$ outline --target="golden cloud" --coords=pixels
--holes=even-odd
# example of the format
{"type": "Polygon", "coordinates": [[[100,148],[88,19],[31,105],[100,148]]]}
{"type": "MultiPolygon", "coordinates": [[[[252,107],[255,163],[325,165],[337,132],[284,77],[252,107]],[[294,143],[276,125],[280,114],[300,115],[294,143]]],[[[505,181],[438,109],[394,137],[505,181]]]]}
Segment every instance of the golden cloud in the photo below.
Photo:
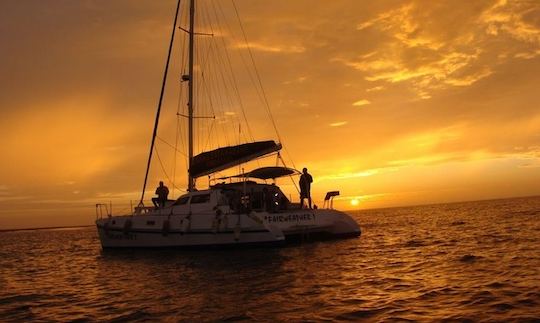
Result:
{"type": "Polygon", "coordinates": [[[362,99],[357,101],[352,104],[354,106],[359,106],[357,107],[368,105],[372,103],[368,100],[366,99],[362,99]]]}

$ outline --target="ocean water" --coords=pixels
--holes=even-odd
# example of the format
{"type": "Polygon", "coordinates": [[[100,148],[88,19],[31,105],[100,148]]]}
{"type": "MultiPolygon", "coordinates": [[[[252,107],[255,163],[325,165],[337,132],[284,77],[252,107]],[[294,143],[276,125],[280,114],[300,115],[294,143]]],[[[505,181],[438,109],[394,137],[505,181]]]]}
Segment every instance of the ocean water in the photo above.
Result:
{"type": "Polygon", "coordinates": [[[359,239],[306,243],[280,248],[199,251],[157,250],[105,252],[101,250],[95,228],[9,232],[0,233],[0,321],[145,321],[152,320],[175,321],[313,321],[328,320],[357,321],[430,320],[467,321],[540,321],[540,197],[361,211],[352,214],[362,226],[363,234],[359,239]]]}

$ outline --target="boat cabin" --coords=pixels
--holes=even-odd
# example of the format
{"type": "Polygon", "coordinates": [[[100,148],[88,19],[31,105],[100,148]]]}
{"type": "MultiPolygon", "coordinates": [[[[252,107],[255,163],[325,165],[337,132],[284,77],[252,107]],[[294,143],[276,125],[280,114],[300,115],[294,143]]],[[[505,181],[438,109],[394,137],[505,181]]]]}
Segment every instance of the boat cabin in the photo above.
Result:
{"type": "Polygon", "coordinates": [[[297,204],[293,204],[285,195],[276,184],[259,183],[253,180],[274,180],[279,177],[289,176],[300,172],[296,170],[284,167],[262,167],[247,173],[227,177],[219,178],[219,180],[229,180],[229,183],[224,181],[210,186],[210,188],[205,190],[189,192],[181,196],[176,200],[168,200],[164,209],[157,209],[150,207],[139,207],[135,208],[135,214],[143,214],[149,212],[158,210],[160,214],[169,214],[171,206],[173,214],[201,213],[215,212],[217,210],[226,213],[245,213],[250,211],[261,212],[265,211],[275,213],[300,206],[297,204]]]}
{"type": "Polygon", "coordinates": [[[193,213],[206,212],[210,212],[219,209],[223,212],[244,213],[252,210],[258,212],[266,211],[269,212],[277,212],[290,208],[290,202],[278,186],[271,184],[262,184],[251,181],[231,183],[222,183],[211,186],[208,190],[190,192],[179,197],[176,201],[172,202],[169,206],[174,208],[174,213],[180,213],[189,212],[193,213]]]}
{"type": "Polygon", "coordinates": [[[211,186],[211,189],[220,189],[232,212],[245,212],[246,210],[276,212],[289,209],[291,205],[290,201],[281,190],[279,187],[273,184],[263,184],[252,181],[243,181],[245,182],[227,183],[222,183],[211,186]]]}

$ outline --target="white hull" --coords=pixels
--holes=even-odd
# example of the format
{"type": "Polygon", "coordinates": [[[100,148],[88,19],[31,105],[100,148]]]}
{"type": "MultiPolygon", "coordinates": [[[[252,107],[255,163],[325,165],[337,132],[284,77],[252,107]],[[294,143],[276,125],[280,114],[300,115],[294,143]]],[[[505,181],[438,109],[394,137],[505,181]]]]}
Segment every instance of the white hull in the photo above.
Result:
{"type": "Polygon", "coordinates": [[[229,215],[218,223],[214,215],[200,214],[189,217],[182,215],[152,215],[118,216],[97,220],[96,224],[101,242],[103,248],[181,247],[229,246],[278,244],[283,243],[285,238],[281,230],[274,226],[268,226],[258,223],[244,214],[240,216],[240,223],[238,223],[238,215],[229,215]]]}
{"type": "Polygon", "coordinates": [[[282,244],[287,239],[306,239],[351,237],[360,235],[360,229],[356,222],[343,212],[326,210],[293,210],[279,213],[253,212],[249,215],[243,214],[223,214],[217,215],[212,213],[187,215],[158,212],[154,214],[129,216],[117,216],[96,220],[99,235],[103,248],[180,247],[238,246],[255,245],[282,244]]]}
{"type": "Polygon", "coordinates": [[[303,240],[307,238],[318,238],[314,235],[326,238],[360,236],[360,229],[357,223],[345,213],[331,209],[290,209],[268,212],[263,210],[235,211],[225,201],[224,191],[216,189],[191,192],[170,203],[166,207],[158,209],[150,208],[138,208],[135,215],[117,216],[110,216],[96,220],[96,224],[101,242],[103,248],[142,247],[199,247],[283,244],[286,238],[292,238],[298,236],[303,240]]]}
{"type": "Polygon", "coordinates": [[[301,209],[277,213],[267,213],[261,214],[266,224],[275,226],[282,230],[287,239],[297,236],[301,238],[316,238],[313,234],[317,234],[322,238],[356,237],[361,235],[361,231],[359,225],[346,213],[331,209],[301,209]]]}

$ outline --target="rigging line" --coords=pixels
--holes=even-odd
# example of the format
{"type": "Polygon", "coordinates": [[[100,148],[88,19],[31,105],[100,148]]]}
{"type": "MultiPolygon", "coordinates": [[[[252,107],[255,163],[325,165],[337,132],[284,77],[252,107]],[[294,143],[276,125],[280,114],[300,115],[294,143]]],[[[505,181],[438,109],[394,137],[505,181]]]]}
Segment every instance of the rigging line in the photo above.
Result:
{"type": "MultiPolygon", "coordinates": [[[[289,177],[291,180],[291,181],[296,189],[299,194],[300,192],[300,190],[293,178],[293,174],[290,174],[289,177]]],[[[278,159],[283,163],[284,167],[287,167],[285,162],[281,155],[278,151],[277,155],[278,159]]],[[[296,169],[296,166],[295,168],[293,163],[293,168],[296,169]]]]}
{"type": "MultiPolygon", "coordinates": [[[[290,161],[291,162],[294,169],[298,169],[297,168],[292,157],[292,156],[289,151],[287,147],[288,146],[282,145],[283,148],[286,154],[287,154],[290,161]]],[[[284,159],[283,159],[280,154],[280,159],[281,159],[285,167],[286,165],[284,159]]],[[[278,107],[281,107],[282,101],[280,100],[278,107]]]]}
{"type": "Polygon", "coordinates": [[[176,187],[171,179],[168,175],[163,164],[157,149],[157,147],[155,147],[156,156],[158,160],[162,170],[169,183],[171,183],[174,189],[176,189],[180,191],[186,192],[186,190],[176,187]]]}
{"type": "MultiPolygon", "coordinates": [[[[257,77],[261,91],[263,96],[264,102],[273,125],[275,131],[279,141],[283,144],[283,142],[280,135],[274,118],[273,117],[267,98],[266,93],[263,86],[252,52],[251,48],[247,39],[247,37],[236,6],[234,0],[231,0],[232,3],[243,34],[245,43],[257,77]]],[[[285,145],[283,145],[285,151],[289,157],[294,168],[296,169],[295,164],[289,151],[285,145]]]]}
{"type": "Polygon", "coordinates": [[[224,107],[228,106],[232,108],[233,103],[228,95],[227,97],[228,90],[226,86],[227,82],[224,77],[223,72],[219,67],[224,63],[220,60],[219,51],[220,50],[216,47],[216,43],[214,43],[214,51],[216,60],[219,61],[215,68],[216,73],[213,76],[215,83],[215,91],[217,98],[220,102],[219,106],[220,113],[222,117],[222,122],[219,123],[226,140],[226,144],[229,145],[228,132],[226,129],[225,124],[227,121],[227,117],[226,112],[224,107]],[[224,97],[227,98],[227,103],[225,102],[224,97]],[[221,79],[221,82],[218,80],[221,79]]]}
{"type": "MultiPolygon", "coordinates": [[[[187,114],[185,111],[187,106],[187,102],[185,101],[186,97],[182,96],[184,93],[184,88],[185,86],[180,83],[180,95],[178,100],[177,113],[184,112],[187,114]]],[[[181,57],[180,66],[182,71],[184,71],[187,64],[186,54],[186,45],[187,35],[183,35],[182,42],[181,53],[182,53],[181,57]]],[[[179,131],[182,124],[178,121],[177,126],[176,133],[180,135],[180,142],[183,148],[187,150],[187,142],[186,135],[184,131],[179,131]]],[[[185,164],[187,169],[187,154],[186,152],[185,164]]],[[[177,121],[181,120],[178,115],[177,115],[177,121]]],[[[184,72],[181,74],[185,74],[184,72]]]]}
{"type": "Polygon", "coordinates": [[[178,148],[177,150],[178,142],[178,136],[179,138],[178,131],[178,126],[180,122],[180,120],[177,116],[176,121],[176,125],[175,144],[173,148],[174,149],[173,160],[172,175],[173,181],[172,185],[173,184],[172,196],[174,199],[174,190],[176,175],[177,156],[178,148]]]}
{"type": "MultiPolygon", "coordinates": [[[[203,110],[205,115],[210,114],[206,112],[210,110],[215,118],[215,115],[212,103],[211,92],[209,89],[207,82],[206,75],[210,70],[210,62],[209,58],[211,54],[209,47],[208,42],[200,43],[198,54],[200,58],[199,61],[199,68],[200,76],[197,81],[197,85],[198,89],[196,93],[201,94],[196,98],[200,101],[199,106],[203,110]]],[[[199,138],[202,138],[198,142],[199,151],[204,151],[205,147],[205,143],[203,137],[204,130],[208,127],[208,122],[199,122],[199,138]]],[[[206,19],[206,9],[205,2],[201,2],[198,11],[200,24],[206,27],[208,23],[206,19]]]]}
{"type": "MultiPolygon", "coordinates": [[[[181,121],[178,115],[180,112],[182,99],[183,95],[183,91],[184,87],[180,84],[178,93],[178,97],[176,125],[175,129],[176,131],[175,136],[175,140],[173,160],[173,168],[172,172],[173,184],[172,196],[174,197],[174,189],[176,177],[177,156],[177,152],[179,152],[178,145],[179,139],[181,135],[180,126],[181,121]]],[[[180,49],[180,67],[182,71],[185,57],[185,44],[186,36],[182,37],[182,45],[180,49]]],[[[183,155],[187,157],[187,153],[183,155]]]]}
{"type": "Polygon", "coordinates": [[[140,200],[139,205],[143,205],[144,196],[151,164],[153,149],[154,151],[155,140],[157,133],[158,126],[162,103],[165,89],[168,72],[169,64],[171,55],[178,16],[181,0],[178,0],[177,6],[175,12],[171,38],[169,46],[167,58],[164,72],[162,85],[156,115],[154,127],[149,154],[144,181],[143,187],[140,200]]]}
{"type": "MultiPolygon", "coordinates": [[[[184,165],[187,170],[188,167],[188,158],[187,153],[180,151],[179,152],[186,158],[183,158],[184,162],[184,165]]],[[[185,140],[183,135],[181,136],[183,148],[186,149],[186,145],[184,141],[185,140]]],[[[177,130],[178,132],[183,133],[180,129],[181,123],[178,123],[177,128],[178,126],[177,130]]]]}
{"type": "MultiPolygon", "coordinates": [[[[248,129],[248,134],[253,142],[253,137],[250,125],[248,121],[242,99],[241,100],[240,92],[238,88],[238,83],[236,77],[232,68],[232,65],[229,53],[226,45],[223,36],[221,39],[225,54],[226,59],[228,64],[226,65],[229,69],[229,74],[233,81],[232,83],[241,109],[244,120],[248,129]]],[[[219,18],[217,14],[217,10],[214,1],[211,2],[214,7],[215,16],[217,21],[219,21],[219,18]]],[[[232,30],[225,21],[225,23],[231,36],[233,36],[232,30]]],[[[218,7],[222,16],[225,16],[222,8],[218,4],[218,7]]],[[[216,25],[219,26],[219,23],[216,25]]],[[[226,21],[226,19],[223,20],[226,21]]]]}
{"type": "MultiPolygon", "coordinates": [[[[210,56],[214,57],[215,55],[214,44],[215,46],[215,39],[212,37],[207,47],[208,53],[205,61],[205,65],[204,70],[208,72],[203,74],[203,83],[208,95],[208,99],[212,113],[215,117],[217,107],[214,103],[213,96],[218,97],[219,93],[219,89],[214,91],[213,87],[213,77],[215,68],[213,62],[210,58],[210,56]]],[[[207,25],[210,29],[211,34],[214,34],[214,30],[212,24],[212,22],[208,13],[208,8],[204,7],[206,8],[202,12],[207,25]]],[[[209,142],[211,133],[211,129],[209,135],[207,142],[208,143],[202,146],[204,150],[209,142]]],[[[214,121],[212,121],[210,126],[212,130],[214,125],[214,121]]]]}
{"type": "Polygon", "coordinates": [[[214,120],[213,120],[210,125],[210,129],[209,129],[207,141],[203,148],[205,150],[208,145],[209,147],[212,132],[215,122],[214,120]]]}
{"type": "Polygon", "coordinates": [[[200,75],[202,80],[201,82],[204,87],[209,95],[208,96],[208,101],[210,108],[212,112],[213,118],[215,118],[215,113],[212,99],[210,94],[211,94],[210,88],[209,88],[205,78],[205,74],[204,73],[200,75]]]}
{"type": "MultiPolygon", "coordinates": [[[[209,58],[212,52],[211,45],[207,45],[207,53],[205,58],[201,66],[201,77],[199,83],[206,89],[209,107],[215,119],[215,114],[213,102],[212,97],[212,93],[207,80],[205,71],[208,69],[211,76],[211,66],[209,58]]],[[[201,20],[208,19],[206,13],[206,7],[204,7],[205,10],[201,10],[201,20]]],[[[210,21],[205,21],[206,24],[210,25],[210,21]]],[[[212,32],[213,35],[213,29],[212,32]]],[[[212,40],[209,41],[212,42],[212,40]]]]}
{"type": "Polygon", "coordinates": [[[267,110],[272,122],[274,129],[279,140],[281,143],[281,140],[279,132],[271,111],[263,85],[255,62],[251,48],[249,45],[245,31],[242,22],[241,22],[238,10],[234,0],[231,0],[236,14],[237,19],[239,22],[242,33],[247,47],[250,58],[252,62],[257,79],[263,95],[264,100],[267,110]]]}
{"type": "MultiPolygon", "coordinates": [[[[197,74],[197,77],[195,77],[195,73],[197,73],[197,69],[200,65],[199,52],[202,45],[198,42],[193,54],[194,56],[194,65],[193,72],[190,82],[193,82],[193,89],[194,93],[193,98],[193,106],[197,108],[193,113],[201,111],[203,107],[200,100],[199,91],[200,87],[199,86],[200,79],[197,74]]],[[[201,151],[200,150],[198,138],[199,138],[199,123],[197,119],[193,118],[192,120],[193,124],[193,131],[195,140],[193,142],[194,155],[201,151]]]]}
{"type": "MultiPolygon", "coordinates": [[[[214,38],[211,44],[211,48],[213,55],[215,59],[213,66],[214,73],[210,75],[214,80],[213,84],[214,84],[215,91],[214,91],[216,98],[220,103],[215,107],[218,108],[220,113],[223,117],[219,123],[218,121],[218,126],[223,130],[221,130],[225,139],[225,145],[230,145],[228,133],[226,129],[227,117],[224,108],[226,105],[223,99],[223,96],[227,97],[228,104],[231,109],[234,105],[232,101],[229,96],[222,94],[225,93],[229,93],[226,84],[229,84],[225,79],[223,74],[223,70],[218,67],[223,67],[224,63],[220,55],[219,56],[220,52],[217,41],[216,42],[214,38]],[[221,77],[222,82],[219,81],[220,77],[221,77]]],[[[212,20],[209,18],[211,31],[214,32],[214,28],[212,24],[212,20]]]]}
{"type": "MultiPolygon", "coordinates": [[[[202,24],[206,24],[210,25],[210,23],[204,20],[207,19],[207,15],[205,16],[206,11],[202,9],[206,9],[204,6],[204,2],[201,2],[201,5],[199,10],[200,14],[200,18],[199,20],[205,22],[202,24]]],[[[199,64],[201,73],[205,70],[207,62],[209,61],[208,58],[210,55],[210,50],[208,50],[206,56],[201,60],[200,61],[201,63],[199,64]]],[[[213,37],[213,31],[212,29],[211,34],[213,37]]],[[[209,47],[208,44],[207,47],[209,47]]]]}
{"type": "MultiPolygon", "coordinates": [[[[225,128],[224,123],[226,123],[226,117],[223,108],[226,105],[223,96],[221,89],[220,83],[218,79],[218,72],[222,77],[222,71],[218,69],[217,72],[214,77],[216,90],[215,91],[218,102],[217,107],[219,109],[220,117],[219,115],[218,127],[222,129],[221,130],[223,134],[225,140],[225,144],[229,146],[229,142],[228,133],[225,128]]],[[[230,105],[230,101],[229,99],[229,103],[230,105]]],[[[224,79],[223,76],[222,79],[224,79]]]]}
{"type": "MultiPolygon", "coordinates": [[[[214,107],[213,98],[212,100],[213,93],[211,87],[212,83],[204,76],[207,74],[202,74],[202,81],[206,90],[208,94],[208,99],[211,110],[214,117],[216,115],[214,107]]],[[[212,78],[213,72],[212,63],[209,57],[214,53],[212,45],[215,43],[213,36],[208,43],[207,47],[208,53],[206,59],[204,68],[202,70],[204,71],[206,68],[206,64],[208,64],[207,69],[208,67],[208,73],[212,78]]],[[[209,10],[205,7],[206,8],[202,12],[206,20],[207,24],[210,28],[212,35],[214,34],[214,29],[213,31],[212,23],[207,12],[209,10]]]]}
{"type": "Polygon", "coordinates": [[[158,136],[156,136],[156,138],[170,147],[178,153],[180,153],[180,154],[185,156],[186,154],[181,151],[176,149],[173,145],[169,143],[162,138],[158,136]]]}
{"type": "MultiPolygon", "coordinates": [[[[229,145],[228,132],[225,130],[224,123],[226,119],[221,117],[224,113],[223,106],[224,108],[226,104],[224,102],[222,93],[224,92],[227,93],[227,89],[222,86],[221,85],[227,83],[223,77],[223,71],[216,67],[223,65],[218,63],[214,63],[208,67],[212,67],[212,71],[215,72],[209,75],[212,80],[209,84],[213,88],[213,92],[219,104],[214,105],[214,108],[218,109],[219,115],[218,119],[222,120],[218,122],[218,125],[221,129],[227,145],[229,145]],[[219,82],[218,79],[219,79],[218,75],[221,75],[223,82],[219,82]],[[225,91],[221,91],[220,87],[223,87],[225,91]]],[[[210,49],[213,55],[217,60],[219,57],[219,52],[214,39],[211,43],[210,49]]],[[[229,104],[232,105],[232,103],[229,99],[229,104]]],[[[209,27],[213,30],[212,26],[209,27]]]]}
{"type": "MultiPolygon", "coordinates": [[[[261,95],[261,91],[257,85],[254,78],[253,73],[250,69],[246,60],[246,59],[242,53],[241,51],[239,55],[246,69],[247,74],[249,78],[253,85],[253,87],[257,95],[263,104],[264,104],[264,99],[262,93],[261,95]]],[[[226,23],[226,25],[234,41],[238,43],[240,43],[240,42],[236,37],[228,23],[226,23]]],[[[221,6],[219,6],[220,12],[226,22],[225,14],[221,6]]],[[[241,97],[239,92],[237,88],[237,95],[241,102],[241,97]]]]}

